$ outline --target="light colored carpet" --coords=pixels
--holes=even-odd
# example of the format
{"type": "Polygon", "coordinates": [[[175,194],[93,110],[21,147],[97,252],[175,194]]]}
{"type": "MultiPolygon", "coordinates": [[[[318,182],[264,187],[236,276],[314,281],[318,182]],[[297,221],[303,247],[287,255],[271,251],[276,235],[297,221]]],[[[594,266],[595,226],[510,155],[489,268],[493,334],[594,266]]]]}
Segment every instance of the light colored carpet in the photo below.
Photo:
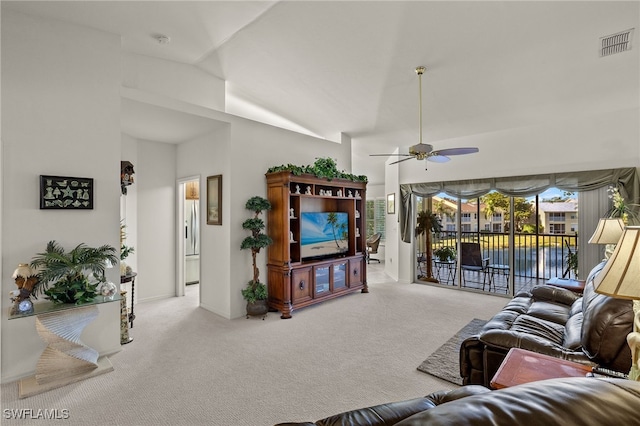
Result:
{"type": "Polygon", "coordinates": [[[136,305],[136,320],[130,334],[135,340],[110,358],[115,371],[25,399],[17,399],[18,383],[2,384],[3,425],[177,425],[263,426],[286,421],[313,421],[345,410],[421,396],[442,389],[453,389],[455,385],[415,370],[426,354],[433,352],[473,318],[489,318],[506,304],[506,298],[417,284],[400,284],[392,281],[383,273],[384,263],[368,267],[370,294],[357,293],[294,312],[292,319],[283,320],[274,312],[263,321],[258,318],[227,320],[198,307],[198,286],[187,286],[187,297],[165,299],[136,305]],[[8,420],[3,411],[17,409],[68,410],[70,418],[62,420],[8,420]]]}
{"type": "Polygon", "coordinates": [[[462,385],[462,378],[460,377],[459,360],[459,350],[462,343],[465,339],[478,333],[488,321],[475,318],[461,329],[450,339],[445,344],[441,346],[417,367],[418,370],[445,380],[455,384],[462,385]]]}

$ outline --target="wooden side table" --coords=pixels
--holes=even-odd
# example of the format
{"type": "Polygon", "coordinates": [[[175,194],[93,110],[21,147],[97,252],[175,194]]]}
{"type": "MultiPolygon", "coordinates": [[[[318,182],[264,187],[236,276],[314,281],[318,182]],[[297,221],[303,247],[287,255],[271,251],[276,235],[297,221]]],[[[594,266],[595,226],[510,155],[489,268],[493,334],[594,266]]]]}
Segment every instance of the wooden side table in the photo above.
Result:
{"type": "Polygon", "coordinates": [[[131,282],[131,308],[130,313],[128,319],[130,324],[130,328],[133,328],[133,322],[135,318],[134,309],[135,285],[135,280],[138,273],[132,272],[131,274],[123,275],[121,277],[121,284],[131,282]]]}
{"type": "Polygon", "coordinates": [[[546,284],[566,289],[574,292],[579,294],[583,293],[586,281],[582,280],[567,279],[556,277],[547,280],[546,284]]]}
{"type": "Polygon", "coordinates": [[[566,377],[584,377],[592,371],[592,366],[573,362],[534,352],[518,348],[511,348],[490,383],[490,386],[494,389],[499,389],[514,386],[525,383],[553,378],[566,377]]]}

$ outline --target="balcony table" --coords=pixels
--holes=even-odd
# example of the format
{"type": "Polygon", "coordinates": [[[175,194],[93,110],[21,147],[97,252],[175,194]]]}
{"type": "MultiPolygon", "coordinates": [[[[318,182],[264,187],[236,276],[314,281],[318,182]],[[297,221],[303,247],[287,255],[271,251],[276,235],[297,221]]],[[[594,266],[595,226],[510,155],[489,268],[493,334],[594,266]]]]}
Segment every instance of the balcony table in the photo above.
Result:
{"type": "Polygon", "coordinates": [[[507,282],[506,291],[507,294],[509,290],[509,278],[510,266],[505,264],[489,264],[487,268],[489,277],[488,276],[489,291],[491,291],[491,286],[493,285],[495,289],[494,281],[496,272],[499,274],[506,276],[506,284],[507,282]]]}
{"type": "Polygon", "coordinates": [[[434,258],[435,274],[436,277],[440,283],[451,284],[455,285],[456,269],[456,261],[452,260],[442,261],[434,258]]]}

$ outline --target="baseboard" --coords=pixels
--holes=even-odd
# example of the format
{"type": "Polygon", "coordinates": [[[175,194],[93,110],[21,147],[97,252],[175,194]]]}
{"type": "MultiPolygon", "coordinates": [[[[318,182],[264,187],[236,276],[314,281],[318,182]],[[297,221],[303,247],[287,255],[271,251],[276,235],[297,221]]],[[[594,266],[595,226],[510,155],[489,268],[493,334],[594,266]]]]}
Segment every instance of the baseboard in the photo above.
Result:
{"type": "Polygon", "coordinates": [[[230,312],[222,312],[208,305],[201,302],[200,307],[212,313],[222,317],[225,319],[231,319],[231,317],[230,312]]]}

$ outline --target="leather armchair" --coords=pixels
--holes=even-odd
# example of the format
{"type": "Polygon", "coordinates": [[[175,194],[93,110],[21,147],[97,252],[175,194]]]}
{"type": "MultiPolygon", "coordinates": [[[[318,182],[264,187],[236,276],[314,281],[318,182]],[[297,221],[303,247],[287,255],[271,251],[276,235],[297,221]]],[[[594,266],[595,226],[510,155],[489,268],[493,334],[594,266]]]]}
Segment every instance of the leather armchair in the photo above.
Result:
{"type": "Polygon", "coordinates": [[[626,373],[631,366],[631,353],[626,342],[626,336],[632,329],[633,313],[631,301],[611,298],[594,292],[593,280],[604,266],[604,261],[591,270],[582,297],[568,290],[547,285],[534,287],[530,292],[521,292],[485,325],[479,334],[465,340],[460,347],[460,372],[464,384],[480,384],[487,386],[511,347],[516,347],[588,365],[599,365],[626,373]]]}

